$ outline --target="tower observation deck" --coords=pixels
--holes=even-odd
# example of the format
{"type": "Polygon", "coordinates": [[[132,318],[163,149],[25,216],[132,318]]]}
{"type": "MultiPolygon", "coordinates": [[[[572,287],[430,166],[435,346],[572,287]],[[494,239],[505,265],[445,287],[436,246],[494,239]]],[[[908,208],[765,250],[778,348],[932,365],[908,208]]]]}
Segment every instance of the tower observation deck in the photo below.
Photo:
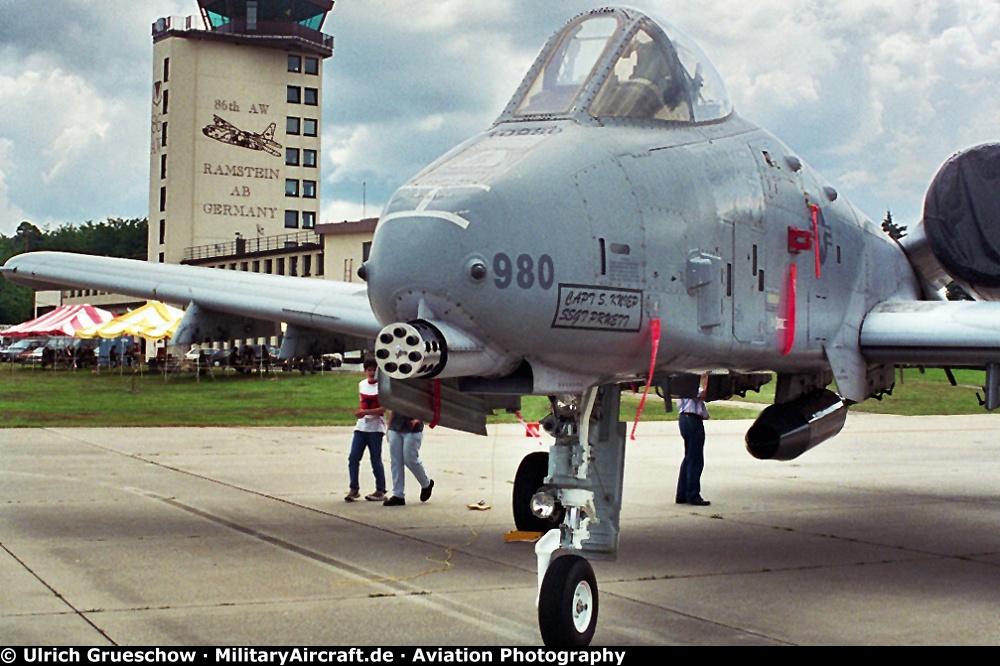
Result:
{"type": "MultiPolygon", "coordinates": [[[[331,56],[333,51],[333,36],[320,32],[327,16],[335,4],[333,0],[197,0],[205,29],[199,38],[256,45],[271,48],[305,51],[325,58],[331,56]]],[[[153,38],[155,42],[177,31],[189,31],[195,28],[187,21],[173,17],[158,20],[153,26],[153,38]]]]}

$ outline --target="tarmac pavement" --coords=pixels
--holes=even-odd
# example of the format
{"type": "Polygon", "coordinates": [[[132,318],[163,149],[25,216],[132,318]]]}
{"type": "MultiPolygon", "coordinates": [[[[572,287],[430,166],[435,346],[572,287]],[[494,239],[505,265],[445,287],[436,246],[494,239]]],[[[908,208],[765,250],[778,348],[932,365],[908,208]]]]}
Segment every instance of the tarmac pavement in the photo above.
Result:
{"type": "MultiPolygon", "coordinates": [[[[531,543],[504,544],[503,535],[513,528],[509,499],[517,464],[524,454],[544,447],[517,426],[498,426],[485,438],[444,430],[427,432],[421,455],[436,484],[432,499],[423,505],[410,475],[406,507],[344,501],[351,428],[0,429],[0,645],[538,645],[535,560],[531,543]],[[482,500],[490,511],[467,509],[482,500]]],[[[708,421],[703,493],[713,504],[705,509],[672,503],[682,445],[675,423],[643,423],[627,450],[619,561],[595,563],[601,606],[594,645],[999,644],[1000,636],[1000,417],[894,417],[851,414],[842,434],[791,463],[756,462],[743,450],[748,421],[708,421]]],[[[367,459],[362,462],[362,495],[373,490],[367,459]]]]}

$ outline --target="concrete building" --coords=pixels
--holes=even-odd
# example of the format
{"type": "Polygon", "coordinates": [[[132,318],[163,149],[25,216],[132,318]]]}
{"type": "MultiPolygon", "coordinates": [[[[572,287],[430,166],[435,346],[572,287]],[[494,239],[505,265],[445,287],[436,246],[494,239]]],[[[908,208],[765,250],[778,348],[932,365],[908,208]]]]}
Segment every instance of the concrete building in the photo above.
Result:
{"type": "MultiPolygon", "coordinates": [[[[328,0],[198,0],[200,16],[162,17],[152,24],[153,56],[151,113],[148,259],[153,262],[174,263],[311,278],[358,281],[357,269],[367,257],[377,220],[373,218],[352,222],[319,224],[322,149],[320,140],[324,61],[333,54],[333,37],[320,31],[335,2],[328,0]]],[[[144,304],[135,298],[86,290],[63,291],[62,303],[94,303],[118,313],[144,304]]]]}
{"type": "Polygon", "coordinates": [[[347,282],[361,281],[357,272],[362,263],[368,259],[374,233],[378,218],[366,218],[358,221],[333,223],[327,223],[317,226],[317,232],[321,235],[324,244],[327,278],[347,282]]]}
{"type": "Polygon", "coordinates": [[[323,60],[333,54],[333,38],[320,31],[333,2],[329,0],[199,0],[202,26],[196,17],[165,17],[153,24],[154,62],[151,115],[149,217],[149,260],[162,262],[228,265],[248,247],[290,250],[296,244],[313,238],[319,212],[321,151],[320,138],[323,60]]]}

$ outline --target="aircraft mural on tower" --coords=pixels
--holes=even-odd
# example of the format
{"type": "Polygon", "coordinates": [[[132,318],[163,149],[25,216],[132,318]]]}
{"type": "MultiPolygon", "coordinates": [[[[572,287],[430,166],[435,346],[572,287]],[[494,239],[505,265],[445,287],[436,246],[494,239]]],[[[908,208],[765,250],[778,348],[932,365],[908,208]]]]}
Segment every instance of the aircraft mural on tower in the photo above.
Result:
{"type": "Polygon", "coordinates": [[[263,151],[275,157],[282,157],[282,145],[274,140],[274,136],[276,129],[276,123],[270,123],[263,133],[257,133],[240,129],[228,121],[213,113],[213,123],[205,126],[202,130],[205,135],[222,143],[257,151],[263,151]]]}
{"type": "MultiPolygon", "coordinates": [[[[944,167],[929,191],[924,220],[900,244],[890,238],[777,137],[735,113],[716,68],[693,41],[669,23],[633,9],[611,7],[576,15],[548,41],[494,126],[447,153],[400,187],[381,213],[369,258],[360,269],[365,285],[52,253],[32,253],[11,258],[2,269],[7,279],[38,288],[94,288],[176,302],[187,310],[174,340],[181,343],[271,335],[274,321],[287,322],[281,356],[365,348],[377,356],[382,404],[443,426],[485,435],[486,415],[498,409],[517,409],[522,395],[549,395],[552,409],[541,425],[554,438],[549,452],[527,456],[515,476],[513,507],[517,527],[547,533],[538,545],[540,631],[546,644],[587,645],[596,631],[599,597],[590,559],[616,557],[627,433],[618,416],[621,385],[639,382],[669,398],[694,396],[705,374],[709,401],[745,394],[776,377],[775,401],[746,433],[747,450],[760,459],[790,460],[840,432],[850,405],[893,390],[896,365],[984,368],[986,408],[1000,407],[1000,303],[1000,214],[1000,147],[987,145],[959,154],[944,167]],[[940,287],[954,279],[979,301],[941,301],[940,287]]],[[[267,150],[269,135],[248,135],[217,118],[213,139],[267,150]]]]}

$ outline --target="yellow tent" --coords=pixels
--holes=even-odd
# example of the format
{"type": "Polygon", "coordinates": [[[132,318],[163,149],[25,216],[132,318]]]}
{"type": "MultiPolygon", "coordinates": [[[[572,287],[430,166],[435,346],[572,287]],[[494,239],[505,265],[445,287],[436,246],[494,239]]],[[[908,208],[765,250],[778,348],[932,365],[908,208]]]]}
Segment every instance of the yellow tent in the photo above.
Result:
{"type": "Polygon", "coordinates": [[[149,340],[160,340],[172,336],[184,313],[183,311],[160,302],[151,301],[145,305],[101,325],[79,330],[75,336],[88,339],[97,337],[108,338],[114,338],[125,335],[139,336],[149,340]]]}

